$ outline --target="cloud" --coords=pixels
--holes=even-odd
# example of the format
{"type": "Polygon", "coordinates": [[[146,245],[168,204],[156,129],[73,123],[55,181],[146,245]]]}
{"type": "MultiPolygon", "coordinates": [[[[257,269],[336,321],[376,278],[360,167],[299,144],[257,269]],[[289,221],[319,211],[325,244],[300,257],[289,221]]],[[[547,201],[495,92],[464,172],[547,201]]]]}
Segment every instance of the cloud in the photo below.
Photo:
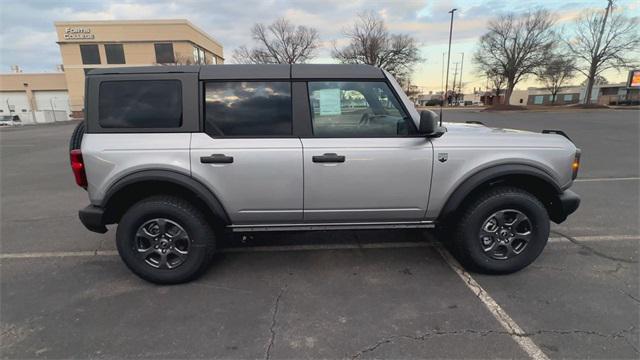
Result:
{"type": "MultiPolygon", "coordinates": [[[[315,62],[332,62],[330,53],[334,42],[340,47],[347,43],[342,31],[351,25],[358,14],[367,11],[373,11],[384,18],[390,31],[397,33],[407,33],[415,37],[421,46],[425,62],[416,68],[416,81],[427,79],[440,84],[441,54],[447,43],[451,8],[456,7],[452,53],[468,52],[468,59],[477,39],[486,29],[487,21],[493,17],[509,12],[521,13],[539,7],[545,7],[557,13],[559,25],[570,26],[571,21],[585,8],[603,8],[603,0],[587,0],[563,2],[555,0],[521,0],[517,1],[491,0],[406,0],[402,1],[380,0],[334,0],[312,1],[284,0],[234,0],[230,1],[172,0],[20,0],[0,2],[0,71],[8,71],[10,65],[19,64],[27,71],[52,71],[61,61],[53,22],[61,20],[155,19],[186,18],[224,44],[225,58],[230,58],[234,49],[242,45],[251,45],[250,28],[259,22],[267,24],[280,17],[286,17],[295,24],[313,27],[319,31],[321,43],[315,62]]],[[[640,15],[640,8],[635,0],[617,0],[617,6],[629,16],[640,15]]],[[[465,59],[465,78],[473,78],[473,65],[465,59]]]]}

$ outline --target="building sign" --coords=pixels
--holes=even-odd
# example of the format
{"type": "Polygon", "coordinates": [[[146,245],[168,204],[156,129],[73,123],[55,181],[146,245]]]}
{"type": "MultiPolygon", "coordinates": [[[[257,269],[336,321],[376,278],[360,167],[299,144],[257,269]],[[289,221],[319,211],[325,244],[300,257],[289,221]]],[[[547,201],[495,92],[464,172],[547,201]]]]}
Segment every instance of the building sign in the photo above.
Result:
{"type": "Polygon", "coordinates": [[[90,28],[86,27],[67,27],[64,31],[64,40],[90,40],[95,38],[94,34],[92,33],[90,28]]]}
{"type": "Polygon", "coordinates": [[[628,88],[640,88],[640,70],[631,70],[629,73],[629,77],[627,85],[628,88]]]}

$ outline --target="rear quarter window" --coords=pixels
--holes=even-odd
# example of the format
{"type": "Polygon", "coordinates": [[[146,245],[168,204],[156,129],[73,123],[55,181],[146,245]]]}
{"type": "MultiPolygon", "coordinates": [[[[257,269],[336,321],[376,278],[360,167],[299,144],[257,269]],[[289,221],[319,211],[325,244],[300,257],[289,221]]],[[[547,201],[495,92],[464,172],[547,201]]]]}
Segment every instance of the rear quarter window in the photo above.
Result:
{"type": "Polygon", "coordinates": [[[101,128],[180,128],[183,119],[181,82],[177,80],[127,80],[125,81],[105,81],[101,83],[99,89],[98,122],[101,128]]]}
{"type": "Polygon", "coordinates": [[[292,115],[291,84],[287,81],[262,82],[258,81],[243,81],[241,82],[210,82],[205,84],[205,132],[212,137],[221,136],[292,136],[292,115]]]}

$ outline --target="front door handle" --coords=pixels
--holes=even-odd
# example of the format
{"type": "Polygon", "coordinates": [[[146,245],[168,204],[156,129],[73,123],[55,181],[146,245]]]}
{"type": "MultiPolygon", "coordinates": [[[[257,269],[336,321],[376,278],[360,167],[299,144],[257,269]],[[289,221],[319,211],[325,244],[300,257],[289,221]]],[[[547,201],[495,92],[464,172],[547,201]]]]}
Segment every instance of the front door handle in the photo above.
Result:
{"type": "Polygon", "coordinates": [[[213,154],[210,156],[204,156],[200,158],[201,163],[206,164],[220,164],[233,163],[234,159],[232,156],[227,156],[223,154],[213,154]]]}
{"type": "Polygon", "coordinates": [[[345,162],[345,156],[341,155],[337,155],[336,153],[325,153],[324,155],[314,156],[312,157],[312,161],[315,163],[341,163],[345,162]]]}

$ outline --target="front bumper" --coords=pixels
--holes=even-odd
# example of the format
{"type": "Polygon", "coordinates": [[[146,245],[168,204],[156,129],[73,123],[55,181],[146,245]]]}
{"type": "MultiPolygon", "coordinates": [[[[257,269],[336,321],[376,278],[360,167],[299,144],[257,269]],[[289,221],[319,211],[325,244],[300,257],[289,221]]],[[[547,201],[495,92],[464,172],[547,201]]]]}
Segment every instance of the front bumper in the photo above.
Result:
{"type": "Polygon", "coordinates": [[[93,205],[90,205],[79,211],[79,218],[82,223],[88,230],[99,233],[106,233],[107,229],[103,220],[104,216],[104,209],[93,205]]]}
{"type": "Polygon", "coordinates": [[[559,202],[556,206],[552,219],[554,222],[559,223],[563,222],[568,216],[576,211],[580,204],[581,199],[579,195],[574,192],[570,190],[566,190],[558,196],[559,202]]]}

